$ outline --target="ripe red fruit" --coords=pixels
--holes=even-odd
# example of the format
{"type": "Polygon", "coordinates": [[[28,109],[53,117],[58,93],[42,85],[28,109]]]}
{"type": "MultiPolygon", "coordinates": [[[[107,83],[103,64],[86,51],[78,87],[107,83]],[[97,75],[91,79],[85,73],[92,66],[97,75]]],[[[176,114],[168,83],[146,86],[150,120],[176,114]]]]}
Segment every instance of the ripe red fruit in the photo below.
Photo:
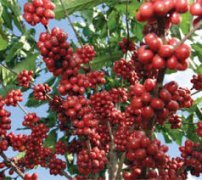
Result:
{"type": "Polygon", "coordinates": [[[147,107],[143,107],[142,110],[142,117],[145,119],[150,119],[154,116],[154,112],[151,106],[145,106],[147,107]]]}
{"type": "Polygon", "coordinates": [[[173,14],[172,12],[171,19],[171,23],[177,25],[181,22],[182,19],[181,18],[180,14],[176,12],[174,12],[173,14]]]}
{"type": "Polygon", "coordinates": [[[138,51],[138,57],[139,61],[143,63],[144,64],[149,64],[151,62],[154,55],[154,54],[151,50],[147,49],[146,49],[142,51],[141,52],[140,54],[138,51]]]}
{"type": "Polygon", "coordinates": [[[168,40],[167,44],[173,46],[175,46],[181,41],[177,38],[172,38],[168,40]]]}
{"type": "Polygon", "coordinates": [[[165,16],[166,14],[169,10],[169,8],[164,5],[166,4],[162,1],[158,1],[154,3],[154,11],[157,16],[165,16]]]}
{"type": "Polygon", "coordinates": [[[144,88],[145,86],[146,91],[151,92],[149,91],[153,91],[156,86],[156,80],[149,78],[150,79],[146,79],[144,83],[144,88]]]}
{"type": "Polygon", "coordinates": [[[173,47],[170,45],[162,45],[159,50],[158,52],[159,56],[164,57],[162,58],[167,58],[172,56],[173,54],[173,47]]]}
{"type": "Polygon", "coordinates": [[[175,92],[178,88],[178,84],[174,81],[173,81],[169,82],[169,83],[165,85],[165,88],[171,93],[175,93],[175,92]]]}
{"type": "Polygon", "coordinates": [[[35,7],[39,7],[43,6],[43,1],[41,0],[33,0],[33,4],[35,7]]]}
{"type": "Polygon", "coordinates": [[[136,97],[135,96],[132,100],[131,104],[133,109],[138,109],[142,107],[142,102],[141,98],[136,97]]]}
{"type": "Polygon", "coordinates": [[[174,112],[178,110],[179,109],[179,105],[177,101],[172,100],[167,104],[167,108],[171,111],[175,111],[174,112]]]}
{"type": "Polygon", "coordinates": [[[165,60],[161,57],[159,55],[155,55],[152,60],[152,67],[155,69],[163,69],[165,66],[165,60]]]}
{"type": "Polygon", "coordinates": [[[184,44],[181,45],[175,49],[175,55],[178,59],[183,60],[188,59],[186,58],[190,57],[191,53],[191,49],[188,45],[184,44]]]}
{"type": "Polygon", "coordinates": [[[159,98],[153,98],[151,102],[151,106],[155,109],[163,109],[164,105],[164,102],[159,98]]]}
{"type": "Polygon", "coordinates": [[[144,38],[145,40],[145,42],[149,47],[152,51],[158,51],[158,50],[162,44],[162,43],[161,39],[156,36],[156,34],[152,33],[147,34],[144,38]]]}
{"type": "Polygon", "coordinates": [[[141,99],[143,104],[147,104],[151,101],[152,97],[150,93],[146,92],[141,95],[141,99]]]}
{"type": "Polygon", "coordinates": [[[146,150],[144,149],[138,149],[134,151],[136,158],[136,159],[141,160],[143,160],[147,155],[146,150]]]}
{"type": "Polygon", "coordinates": [[[188,0],[177,0],[175,4],[175,8],[177,12],[182,13],[183,13],[187,12],[189,8],[189,4],[188,0]]]}
{"type": "Polygon", "coordinates": [[[202,5],[200,3],[194,2],[190,7],[190,13],[194,16],[201,16],[202,14],[202,5]]]}
{"type": "Polygon", "coordinates": [[[147,19],[151,18],[152,17],[154,12],[153,11],[153,3],[148,2],[144,3],[140,6],[140,8],[139,12],[140,12],[142,18],[147,19]]]}
{"type": "Polygon", "coordinates": [[[153,155],[157,154],[158,150],[159,150],[158,146],[155,144],[150,144],[147,148],[148,155],[149,154],[153,155]]]}
{"type": "Polygon", "coordinates": [[[168,60],[167,58],[166,65],[169,69],[175,70],[176,69],[178,65],[178,61],[176,57],[174,56],[170,57],[168,60]]]}
{"type": "Polygon", "coordinates": [[[164,101],[170,101],[172,97],[170,93],[167,89],[162,89],[159,94],[160,98],[164,101]]]}
{"type": "Polygon", "coordinates": [[[141,96],[145,91],[145,87],[141,84],[135,84],[133,88],[134,94],[137,96],[141,96]]]}

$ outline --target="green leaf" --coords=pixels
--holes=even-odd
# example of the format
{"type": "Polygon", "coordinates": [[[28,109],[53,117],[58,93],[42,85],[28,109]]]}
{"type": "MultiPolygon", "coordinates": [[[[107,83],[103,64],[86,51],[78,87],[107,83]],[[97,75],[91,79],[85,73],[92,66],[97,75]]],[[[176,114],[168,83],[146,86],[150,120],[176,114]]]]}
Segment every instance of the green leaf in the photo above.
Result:
{"type": "Polygon", "coordinates": [[[190,31],[191,27],[192,21],[193,16],[188,12],[184,14],[181,14],[182,19],[182,23],[180,23],[180,27],[183,33],[186,34],[190,31]]]}
{"type": "Polygon", "coordinates": [[[168,124],[163,127],[165,127],[165,131],[169,137],[179,145],[181,145],[183,136],[184,136],[184,132],[180,129],[171,129],[169,124],[168,124]]]}
{"type": "Polygon", "coordinates": [[[131,26],[132,24],[132,28],[131,31],[132,31],[134,35],[137,40],[142,41],[143,37],[143,32],[142,34],[144,26],[144,25],[134,20],[133,19],[131,26]]]}
{"type": "Polygon", "coordinates": [[[0,95],[4,97],[6,96],[9,91],[16,89],[17,89],[19,88],[15,85],[6,85],[5,88],[1,88],[0,91],[0,95]]]}
{"type": "Polygon", "coordinates": [[[24,151],[25,152],[21,152],[14,157],[17,159],[17,160],[23,158],[25,156],[26,152],[24,151]]]}
{"type": "Polygon", "coordinates": [[[56,142],[57,138],[57,134],[55,129],[51,131],[49,132],[51,133],[49,133],[47,138],[45,139],[44,144],[45,147],[48,147],[52,149],[55,147],[56,142]]]}
{"type": "MultiPolygon", "coordinates": [[[[71,0],[65,1],[63,0],[63,2],[65,9],[68,14],[69,15],[70,15],[74,12],[81,10],[85,10],[100,4],[102,3],[112,1],[110,0],[95,0],[97,1],[93,0],[71,0]]],[[[65,17],[64,10],[62,6],[58,0],[54,0],[53,2],[56,3],[56,7],[55,11],[56,19],[61,19],[65,17]]]]}
{"type": "Polygon", "coordinates": [[[1,34],[0,37],[0,51],[6,49],[8,45],[8,41],[2,38],[1,34]]]}
{"type": "Polygon", "coordinates": [[[193,55],[198,56],[200,61],[202,60],[202,44],[198,43],[194,44],[192,44],[192,48],[194,51],[193,55]]]}
{"type": "Polygon", "coordinates": [[[33,98],[33,93],[31,93],[28,98],[28,100],[25,105],[25,106],[30,107],[38,107],[47,103],[46,101],[41,101],[35,100],[34,96],[33,98]]]}
{"type": "Polygon", "coordinates": [[[21,62],[16,65],[13,70],[18,73],[19,73],[24,70],[31,70],[35,71],[36,70],[36,66],[35,61],[39,55],[38,53],[32,54],[33,53],[29,53],[28,55],[27,53],[27,58],[25,59],[21,62]]]}
{"type": "Polygon", "coordinates": [[[102,55],[104,56],[99,56],[93,59],[95,60],[91,61],[91,65],[92,69],[96,70],[101,68],[105,66],[106,66],[106,65],[111,63],[111,64],[115,61],[120,59],[121,58],[123,54],[120,52],[115,52],[111,55],[107,54],[102,55]]]}
{"type": "Polygon", "coordinates": [[[0,64],[0,79],[3,83],[5,87],[6,86],[12,82],[13,82],[16,77],[12,72],[6,69],[2,66],[0,64]]]}

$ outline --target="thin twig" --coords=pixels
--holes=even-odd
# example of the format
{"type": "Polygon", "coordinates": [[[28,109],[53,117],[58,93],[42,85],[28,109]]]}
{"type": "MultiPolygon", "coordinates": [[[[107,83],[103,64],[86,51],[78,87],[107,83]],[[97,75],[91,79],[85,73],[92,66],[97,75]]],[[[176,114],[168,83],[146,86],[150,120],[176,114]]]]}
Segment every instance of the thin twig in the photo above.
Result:
{"type": "Polygon", "coordinates": [[[129,1],[127,0],[126,7],[126,25],[127,39],[127,49],[125,59],[127,58],[129,46],[130,35],[129,28],[128,15],[128,5],[129,1]]]}
{"type": "Polygon", "coordinates": [[[74,32],[81,47],[83,46],[82,43],[80,36],[74,26],[70,18],[66,9],[65,8],[64,4],[62,0],[59,0],[61,5],[62,5],[62,6],[64,13],[65,16],[68,22],[71,26],[74,32]]]}
{"type": "Polygon", "coordinates": [[[7,157],[4,152],[1,152],[0,156],[2,157],[7,165],[12,167],[13,170],[23,179],[24,179],[24,174],[23,173],[16,164],[7,157]]]}
{"type": "Polygon", "coordinates": [[[201,27],[202,27],[202,20],[200,21],[199,21],[197,25],[193,28],[191,29],[189,33],[185,36],[184,37],[174,48],[176,48],[180,46],[182,44],[188,39],[190,38],[193,33],[201,27]]]}
{"type": "Polygon", "coordinates": [[[115,180],[117,180],[121,179],[121,173],[124,162],[126,156],[126,152],[123,152],[123,153],[120,160],[117,172],[115,180]]]}
{"type": "Polygon", "coordinates": [[[63,170],[62,172],[65,177],[69,180],[73,179],[67,172],[63,170]]]}
{"type": "Polygon", "coordinates": [[[27,116],[28,113],[23,106],[19,103],[17,103],[17,105],[27,116]]]}
{"type": "Polygon", "coordinates": [[[195,95],[201,92],[202,91],[196,91],[192,93],[191,96],[195,95]]]}

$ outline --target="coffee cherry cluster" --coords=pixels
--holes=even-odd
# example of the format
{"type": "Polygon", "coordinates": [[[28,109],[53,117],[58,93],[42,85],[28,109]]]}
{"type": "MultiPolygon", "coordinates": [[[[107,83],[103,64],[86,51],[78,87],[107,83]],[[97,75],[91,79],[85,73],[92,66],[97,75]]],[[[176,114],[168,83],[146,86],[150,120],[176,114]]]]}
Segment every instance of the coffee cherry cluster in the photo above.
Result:
{"type": "Polygon", "coordinates": [[[180,116],[176,115],[172,115],[169,119],[169,123],[171,124],[171,129],[174,129],[181,128],[182,124],[182,118],[181,120],[180,116]]]}
{"type": "Polygon", "coordinates": [[[52,175],[56,175],[60,174],[58,175],[63,175],[63,171],[65,170],[66,166],[65,160],[64,162],[63,160],[56,158],[52,158],[51,160],[50,158],[49,166],[50,170],[50,174],[52,175]]]}
{"type": "Polygon", "coordinates": [[[23,16],[26,21],[31,25],[34,26],[39,23],[41,23],[45,26],[48,25],[49,19],[51,19],[55,18],[55,15],[53,10],[55,9],[55,4],[50,1],[52,0],[32,0],[32,2],[29,2],[25,3],[24,8],[24,12],[23,16]]]}
{"type": "Polygon", "coordinates": [[[25,149],[26,143],[28,139],[27,135],[23,134],[16,135],[12,133],[10,133],[8,134],[9,142],[10,142],[12,146],[14,151],[18,151],[21,152],[25,151],[25,149]]]}
{"type": "Polygon", "coordinates": [[[184,160],[185,165],[188,171],[193,175],[199,177],[199,176],[202,171],[202,157],[201,152],[202,154],[202,149],[200,143],[195,143],[190,140],[186,140],[184,146],[179,147],[180,152],[181,150],[181,155],[184,160]]]}
{"type": "Polygon", "coordinates": [[[130,132],[128,127],[122,126],[120,126],[117,130],[114,136],[114,142],[116,145],[116,149],[119,151],[125,151],[126,149],[126,145],[127,147],[128,142],[127,138],[130,136],[130,132]]]}
{"type": "Polygon", "coordinates": [[[114,105],[112,101],[112,97],[110,95],[108,91],[104,91],[96,93],[92,95],[91,95],[90,99],[92,108],[99,117],[100,118],[104,120],[104,119],[107,120],[107,116],[108,118],[112,111],[112,110],[114,107],[114,105]]]}
{"type": "Polygon", "coordinates": [[[40,37],[38,42],[37,45],[45,63],[49,71],[53,73],[56,76],[60,75],[69,65],[70,67],[69,61],[72,55],[72,48],[71,48],[69,43],[66,42],[68,35],[61,29],[57,28],[53,28],[51,31],[51,33],[45,32],[40,34],[40,37]]]}
{"type": "Polygon", "coordinates": [[[201,19],[202,15],[202,4],[201,0],[195,0],[197,1],[193,2],[193,4],[191,4],[190,8],[190,12],[192,16],[196,16],[196,17],[193,22],[194,27],[201,19]]]}
{"type": "Polygon", "coordinates": [[[23,70],[23,71],[19,73],[17,79],[18,85],[24,87],[24,88],[28,88],[30,85],[31,80],[32,82],[33,76],[33,71],[23,70]]]}
{"type": "Polygon", "coordinates": [[[119,47],[124,54],[128,51],[134,51],[136,49],[135,46],[135,45],[132,40],[129,39],[129,41],[127,38],[123,38],[121,42],[119,42],[119,47]]]}
{"type": "Polygon", "coordinates": [[[130,79],[131,75],[130,76],[130,72],[134,71],[134,66],[132,62],[133,61],[126,61],[126,60],[122,58],[123,59],[119,59],[121,60],[115,62],[114,64],[113,71],[117,74],[115,75],[120,76],[125,79],[130,79]]]}
{"type": "Polygon", "coordinates": [[[93,60],[93,59],[96,55],[96,53],[93,46],[87,44],[82,47],[80,48],[77,48],[77,51],[76,51],[80,58],[82,62],[82,64],[84,64],[88,63],[93,60]]]}
{"type": "Polygon", "coordinates": [[[22,97],[23,96],[22,92],[18,89],[14,90],[11,90],[7,95],[5,98],[5,104],[8,106],[17,106],[18,102],[21,102],[23,100],[22,97]]]}
{"type": "Polygon", "coordinates": [[[69,118],[70,116],[71,120],[78,118],[76,117],[81,117],[89,111],[88,107],[89,105],[89,100],[87,99],[83,96],[68,96],[66,100],[63,103],[63,108],[65,109],[65,113],[69,118]]]}
{"type": "Polygon", "coordinates": [[[98,120],[96,119],[94,114],[92,113],[87,113],[89,114],[85,114],[82,118],[81,120],[74,120],[73,125],[75,128],[76,126],[75,134],[80,135],[89,135],[89,136],[93,134],[94,132],[95,134],[95,129],[94,129],[98,124],[98,120]]]}
{"type": "Polygon", "coordinates": [[[202,88],[202,74],[198,74],[200,75],[193,75],[192,80],[191,78],[191,82],[193,85],[192,89],[199,90],[201,90],[202,88]]]}
{"type": "Polygon", "coordinates": [[[166,156],[165,153],[168,149],[167,146],[164,146],[160,145],[160,141],[156,140],[151,140],[141,131],[135,131],[129,136],[128,140],[127,149],[127,159],[130,161],[135,161],[137,165],[137,166],[154,168],[156,167],[160,167],[164,164],[166,160],[166,156]]]}
{"type": "Polygon", "coordinates": [[[183,159],[182,159],[178,157],[176,158],[169,159],[171,158],[169,158],[166,163],[165,166],[164,166],[160,169],[159,170],[159,174],[158,176],[157,172],[155,176],[152,176],[152,178],[161,179],[181,179],[179,180],[187,179],[187,172],[182,170],[184,165],[184,163],[183,159]]]}
{"type": "Polygon", "coordinates": [[[197,123],[197,127],[196,131],[198,135],[198,136],[202,137],[202,122],[199,122],[197,123]]]}
{"type": "Polygon", "coordinates": [[[37,180],[38,179],[38,175],[35,173],[31,174],[26,174],[25,173],[24,180],[37,180]]]}
{"type": "Polygon", "coordinates": [[[146,35],[144,39],[146,44],[141,46],[140,47],[137,52],[138,58],[139,61],[147,67],[147,69],[155,69],[159,70],[164,68],[166,67],[173,70],[183,70],[187,69],[189,64],[188,61],[189,56],[190,57],[191,53],[191,49],[188,45],[184,44],[178,45],[179,41],[175,38],[169,40],[167,44],[163,44],[161,40],[157,35],[153,33],[150,33],[146,35]]]}
{"type": "Polygon", "coordinates": [[[128,94],[126,90],[127,89],[121,88],[114,88],[109,91],[109,92],[112,98],[112,100],[114,103],[125,102],[128,100],[128,94]]]}
{"type": "Polygon", "coordinates": [[[89,153],[88,150],[83,149],[83,150],[79,152],[77,161],[78,169],[81,174],[87,175],[91,173],[97,173],[102,170],[107,162],[106,154],[105,151],[101,150],[96,147],[94,147],[89,153]]]}
{"type": "Polygon", "coordinates": [[[67,145],[61,141],[57,141],[55,146],[55,150],[56,154],[59,154],[64,155],[67,151],[67,145]]]}
{"type": "MultiPolygon", "coordinates": [[[[157,1],[154,1],[146,2],[141,5],[139,10],[136,15],[136,19],[141,22],[148,21],[148,22],[160,19],[165,19],[167,24],[173,23],[171,24],[179,24],[181,21],[180,13],[184,13],[188,11],[189,7],[189,3],[188,0],[180,0],[176,1],[172,0],[161,0],[157,1]]],[[[166,27],[167,26],[163,27],[166,28],[166,27]]]]}
{"type": "Polygon", "coordinates": [[[9,118],[11,114],[10,112],[4,109],[5,102],[1,96],[0,97],[0,134],[2,137],[6,135],[8,129],[9,131],[11,127],[11,120],[9,118]]]}
{"type": "Polygon", "coordinates": [[[43,101],[47,99],[47,95],[51,90],[51,89],[48,84],[39,84],[35,86],[34,85],[33,91],[34,89],[34,98],[37,100],[42,100],[43,101]]]}
{"type": "MultiPolygon", "coordinates": [[[[4,139],[1,139],[0,142],[0,152],[5,151],[8,149],[9,145],[8,140],[4,139]]],[[[2,167],[3,169],[4,165],[5,164],[1,164],[0,169],[2,167]]]]}
{"type": "Polygon", "coordinates": [[[40,119],[36,114],[37,113],[28,113],[25,117],[24,115],[24,120],[22,124],[24,125],[22,126],[26,126],[30,128],[31,128],[37,123],[41,120],[40,119]]]}
{"type": "Polygon", "coordinates": [[[163,109],[164,105],[164,103],[160,100],[157,98],[152,98],[151,94],[149,93],[155,88],[156,84],[155,80],[149,79],[147,79],[144,84],[144,85],[137,83],[134,85],[130,86],[130,91],[129,93],[132,98],[131,103],[131,108],[134,113],[134,114],[138,115],[142,114],[142,118],[146,120],[148,120],[154,116],[154,110],[159,110],[163,109]]]}

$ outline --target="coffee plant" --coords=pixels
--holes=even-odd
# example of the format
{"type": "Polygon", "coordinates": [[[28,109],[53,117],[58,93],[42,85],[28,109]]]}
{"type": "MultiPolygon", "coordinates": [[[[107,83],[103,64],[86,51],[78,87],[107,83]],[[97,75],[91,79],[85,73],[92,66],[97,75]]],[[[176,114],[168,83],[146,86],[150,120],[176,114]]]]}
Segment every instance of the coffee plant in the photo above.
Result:
{"type": "Polygon", "coordinates": [[[202,90],[202,45],[200,41],[200,30],[202,26],[202,0],[95,0],[73,0],[69,1],[59,0],[30,0],[26,1],[8,0],[0,0],[0,7],[0,129],[0,179],[14,179],[35,180],[40,179],[37,173],[37,167],[48,169],[50,174],[57,179],[61,177],[72,180],[122,180],[148,179],[167,180],[184,180],[191,176],[199,177],[202,172],[202,115],[200,91],[202,90]],[[187,82],[187,74],[194,75],[189,81],[192,87],[182,86],[174,78],[167,80],[168,75],[183,73],[182,82],[187,82]],[[19,121],[19,115],[13,109],[23,110],[24,118],[19,122],[22,126],[13,128],[13,121],[19,121]],[[171,152],[177,151],[170,143],[178,143],[179,151],[179,156],[174,157],[171,152]],[[39,115],[40,110],[44,110],[43,116],[39,115]],[[65,32],[70,29],[71,33],[65,32]]]}

